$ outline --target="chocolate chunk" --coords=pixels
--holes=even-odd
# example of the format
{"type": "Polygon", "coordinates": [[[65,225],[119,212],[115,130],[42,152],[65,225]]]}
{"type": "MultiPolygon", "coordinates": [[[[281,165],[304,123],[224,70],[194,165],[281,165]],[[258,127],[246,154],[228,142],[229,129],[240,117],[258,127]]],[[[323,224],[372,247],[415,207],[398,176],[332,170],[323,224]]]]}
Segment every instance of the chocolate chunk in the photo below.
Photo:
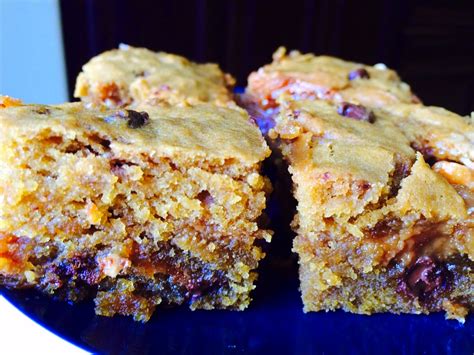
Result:
{"type": "Polygon", "coordinates": [[[210,193],[206,190],[204,190],[199,193],[198,193],[197,197],[203,204],[207,206],[211,205],[214,201],[214,199],[210,193]]]}
{"type": "Polygon", "coordinates": [[[370,77],[370,76],[367,70],[363,68],[359,68],[359,69],[354,70],[349,73],[348,78],[351,81],[359,78],[362,79],[369,79],[370,77]]]}
{"type": "Polygon", "coordinates": [[[418,258],[414,265],[405,273],[404,279],[399,287],[402,290],[407,294],[411,296],[420,298],[421,300],[425,300],[445,286],[446,282],[445,270],[439,265],[429,256],[423,256],[418,258]]]}
{"type": "Polygon", "coordinates": [[[149,116],[147,112],[141,111],[143,112],[139,112],[132,110],[126,110],[128,113],[128,126],[131,128],[139,128],[143,126],[148,122],[149,118],[149,116]]]}
{"type": "Polygon", "coordinates": [[[51,113],[49,109],[45,107],[41,106],[36,108],[35,107],[34,112],[35,112],[42,115],[49,115],[51,113]]]}
{"type": "Polygon", "coordinates": [[[437,159],[435,155],[434,148],[430,147],[428,142],[424,140],[419,140],[421,141],[416,141],[411,143],[410,146],[415,150],[421,153],[426,163],[432,166],[437,162],[437,159]]]}
{"type": "Polygon", "coordinates": [[[344,102],[339,105],[337,110],[338,114],[347,117],[362,121],[366,121],[371,123],[375,123],[375,118],[374,114],[363,106],[344,102]]]}
{"type": "Polygon", "coordinates": [[[133,73],[135,76],[136,77],[146,77],[150,74],[147,71],[143,70],[142,71],[138,71],[133,73]]]}
{"type": "Polygon", "coordinates": [[[393,173],[392,174],[392,181],[390,189],[389,197],[393,197],[397,195],[401,187],[401,184],[402,180],[406,178],[410,173],[410,165],[409,165],[405,162],[396,162],[395,168],[393,173]]]}
{"type": "Polygon", "coordinates": [[[120,110],[114,114],[105,118],[106,122],[111,122],[118,118],[121,119],[127,119],[129,128],[139,128],[146,124],[149,120],[149,116],[147,112],[141,111],[143,112],[139,112],[132,110],[120,110]]]}

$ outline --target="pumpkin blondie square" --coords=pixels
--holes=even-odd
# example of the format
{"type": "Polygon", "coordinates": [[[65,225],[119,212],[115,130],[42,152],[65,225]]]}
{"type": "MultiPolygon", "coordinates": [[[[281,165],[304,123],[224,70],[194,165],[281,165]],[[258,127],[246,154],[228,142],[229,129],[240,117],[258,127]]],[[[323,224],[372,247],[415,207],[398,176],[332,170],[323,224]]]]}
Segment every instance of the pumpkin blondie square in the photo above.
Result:
{"type": "Polygon", "coordinates": [[[159,107],[143,106],[136,110],[122,109],[85,109],[80,102],[55,106],[23,105],[6,98],[0,111],[0,285],[12,288],[34,288],[51,295],[74,302],[89,298],[94,298],[97,314],[111,316],[115,314],[130,315],[136,320],[147,321],[158,304],[189,304],[191,309],[207,309],[222,308],[242,310],[248,306],[255,279],[258,262],[265,256],[260,246],[271,239],[269,232],[259,228],[257,221],[264,208],[268,183],[259,173],[260,163],[270,152],[258,129],[248,121],[245,111],[205,104],[188,107],[159,107]]]}
{"type": "Polygon", "coordinates": [[[299,256],[301,290],[305,311],[334,310],[339,308],[356,313],[392,312],[425,313],[445,310],[449,318],[455,318],[461,321],[474,306],[474,129],[471,119],[458,116],[441,108],[410,104],[386,104],[382,110],[344,102],[336,104],[320,100],[292,101],[286,98],[281,104],[275,127],[269,135],[278,135],[282,152],[288,163],[294,186],[294,194],[298,204],[293,226],[297,234],[294,243],[294,250],[299,256]]]}
{"type": "Polygon", "coordinates": [[[298,236],[294,239],[294,250],[299,256],[301,289],[305,311],[332,310],[340,308],[357,313],[390,312],[424,313],[445,310],[448,316],[462,321],[474,304],[474,223],[474,135],[472,121],[440,108],[422,106],[407,84],[401,81],[396,72],[381,64],[369,66],[332,57],[301,53],[280,48],[274,55],[272,63],[249,75],[247,90],[240,101],[266,136],[275,154],[282,153],[288,163],[298,209],[292,225],[298,236]]]}
{"type": "Polygon", "coordinates": [[[126,105],[147,103],[153,105],[159,104],[164,105],[211,103],[224,106],[233,104],[233,95],[232,91],[235,80],[231,75],[222,72],[218,65],[213,63],[201,64],[195,63],[181,56],[162,52],[154,52],[147,49],[122,45],[117,49],[109,50],[93,58],[85,64],[76,81],[74,96],[85,102],[95,104],[104,104],[110,107],[121,107],[126,105]]]}
{"type": "Polygon", "coordinates": [[[383,63],[372,66],[356,63],[325,55],[317,56],[311,53],[303,54],[298,51],[292,51],[288,53],[284,47],[280,47],[273,55],[273,62],[262,67],[249,75],[245,94],[240,97],[240,102],[242,106],[246,107],[265,135],[274,125],[274,117],[278,112],[278,98],[285,97],[294,100],[313,100],[317,99],[335,102],[349,102],[356,103],[371,107],[382,107],[387,104],[399,103],[418,103],[419,99],[412,93],[409,85],[402,81],[396,72],[388,68],[383,63]]]}

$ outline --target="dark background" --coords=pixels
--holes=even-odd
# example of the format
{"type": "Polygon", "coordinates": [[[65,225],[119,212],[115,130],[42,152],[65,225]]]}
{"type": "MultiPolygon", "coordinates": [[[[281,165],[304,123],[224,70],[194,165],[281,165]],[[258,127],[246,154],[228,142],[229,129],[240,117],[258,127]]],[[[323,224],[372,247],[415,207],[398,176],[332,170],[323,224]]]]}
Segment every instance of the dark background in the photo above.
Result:
{"type": "Polygon", "coordinates": [[[383,0],[376,1],[354,0],[227,0],[151,1],[139,0],[62,0],[61,6],[70,93],[73,89],[75,78],[85,62],[94,55],[123,43],[180,54],[199,62],[216,62],[238,79],[238,85],[245,86],[248,73],[271,61],[271,54],[281,45],[306,52],[335,55],[350,60],[371,64],[382,62],[397,70],[426,104],[442,106],[461,114],[468,114],[474,110],[474,0],[439,0],[435,1],[383,0]]]}

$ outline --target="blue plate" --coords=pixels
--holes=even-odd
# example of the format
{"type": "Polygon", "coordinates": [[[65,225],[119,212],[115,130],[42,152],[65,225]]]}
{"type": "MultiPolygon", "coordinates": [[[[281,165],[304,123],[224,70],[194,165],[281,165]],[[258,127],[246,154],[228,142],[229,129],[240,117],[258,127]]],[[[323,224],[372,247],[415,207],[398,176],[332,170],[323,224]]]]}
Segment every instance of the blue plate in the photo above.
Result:
{"type": "Polygon", "coordinates": [[[457,322],[445,320],[443,314],[423,315],[399,315],[381,314],[370,316],[355,315],[340,311],[327,313],[323,312],[304,314],[299,294],[295,263],[293,259],[290,263],[268,261],[262,265],[261,276],[250,308],[244,312],[222,311],[191,311],[184,307],[169,309],[159,309],[148,323],[142,324],[125,317],[106,318],[95,315],[92,302],[73,305],[51,299],[33,291],[12,291],[1,289],[1,293],[12,303],[35,321],[67,340],[89,351],[116,354],[166,354],[170,353],[189,354],[227,354],[242,353],[311,354],[316,353],[333,354],[474,354],[474,322],[471,316],[463,326],[457,322]]]}

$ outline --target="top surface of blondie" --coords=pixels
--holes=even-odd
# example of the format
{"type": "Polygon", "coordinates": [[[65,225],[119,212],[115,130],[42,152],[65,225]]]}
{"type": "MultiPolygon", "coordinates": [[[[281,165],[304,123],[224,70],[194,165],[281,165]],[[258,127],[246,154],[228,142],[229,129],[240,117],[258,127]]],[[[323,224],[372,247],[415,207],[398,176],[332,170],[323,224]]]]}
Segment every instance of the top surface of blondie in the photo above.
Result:
{"type": "Polygon", "coordinates": [[[381,110],[370,111],[364,107],[346,103],[337,105],[321,100],[289,101],[282,105],[275,130],[285,141],[283,152],[290,162],[290,171],[297,186],[299,212],[308,217],[299,217],[299,227],[307,231],[326,226],[319,223],[323,217],[332,217],[340,224],[357,224],[359,229],[350,229],[359,236],[367,225],[375,225],[380,216],[392,213],[405,216],[411,213],[419,213],[436,221],[451,219],[458,221],[465,219],[472,209],[471,195],[462,189],[472,186],[473,171],[465,163],[474,150],[473,127],[468,120],[438,108],[412,104],[403,108],[409,111],[400,116],[381,110]],[[418,140],[428,138],[431,154],[416,152],[418,140]],[[365,206],[371,206],[366,216],[348,223],[349,219],[363,214],[365,206]],[[436,162],[432,167],[422,156],[432,154],[436,162]],[[372,203],[381,204],[382,208],[374,211],[372,203]],[[457,190],[454,185],[465,185],[457,190]],[[446,124],[450,119],[454,121],[452,125],[446,124]],[[322,209],[314,209],[318,205],[323,205],[322,209]]]}
{"type": "Polygon", "coordinates": [[[294,101],[283,107],[276,129],[282,138],[294,138],[308,132],[313,138],[303,145],[296,145],[291,158],[295,168],[310,171],[312,166],[316,166],[320,169],[337,173],[348,173],[357,178],[373,182],[385,182],[388,174],[393,169],[395,156],[408,161],[414,159],[415,153],[411,147],[408,139],[391,121],[386,114],[377,113],[372,122],[344,116],[338,113],[336,105],[320,100],[307,100],[303,101],[294,101]]]}
{"type": "Polygon", "coordinates": [[[385,105],[379,112],[387,113],[387,118],[391,120],[405,136],[409,139],[411,143],[425,150],[425,154],[431,155],[437,159],[444,159],[461,163],[467,166],[471,169],[474,169],[474,121],[473,116],[463,117],[440,107],[430,106],[426,106],[415,104],[400,104],[385,105]]]}
{"type": "MultiPolygon", "coordinates": [[[[320,100],[293,101],[289,100],[284,105],[275,131],[282,137],[292,139],[308,131],[318,140],[318,144],[310,143],[310,147],[313,151],[314,161],[319,167],[328,166],[340,171],[344,171],[369,181],[383,181],[390,168],[394,163],[393,158],[413,161],[415,150],[419,150],[426,156],[432,156],[439,160],[445,160],[459,162],[472,169],[474,165],[474,126],[469,118],[462,117],[441,108],[410,104],[387,105],[384,109],[369,109],[362,106],[345,103],[336,105],[320,100]]],[[[306,154],[300,153],[293,157],[308,159],[306,154]]]]}
{"type": "Polygon", "coordinates": [[[227,87],[234,85],[234,79],[221,71],[217,64],[208,63],[200,64],[193,62],[181,56],[162,52],[154,52],[144,48],[137,48],[129,46],[121,46],[120,48],[107,51],[93,58],[83,66],[83,72],[79,74],[76,85],[75,97],[84,97],[93,94],[94,86],[113,84],[131,91],[134,96],[144,99],[148,96],[165,92],[168,100],[172,96],[183,98],[198,102],[208,102],[215,101],[226,102],[230,100],[230,93],[227,87]]]}
{"type": "Polygon", "coordinates": [[[371,66],[339,59],[331,56],[309,54],[303,54],[297,51],[286,52],[285,48],[281,47],[274,54],[272,63],[264,66],[249,76],[249,92],[259,95],[266,94],[270,91],[272,96],[278,95],[278,90],[287,87],[292,94],[307,94],[313,92],[320,98],[331,98],[337,101],[350,101],[380,106],[388,102],[416,102],[408,84],[401,81],[397,73],[382,64],[371,66]]]}
{"type": "Polygon", "coordinates": [[[395,71],[387,68],[384,65],[370,66],[355,62],[347,61],[335,57],[324,55],[317,56],[311,53],[303,54],[298,51],[291,51],[287,54],[285,49],[279,48],[273,55],[273,63],[263,66],[263,70],[267,72],[275,72],[290,73],[297,76],[299,75],[304,76],[308,79],[320,79],[324,83],[323,79],[327,79],[326,85],[341,88],[346,86],[349,81],[349,73],[358,69],[364,69],[368,72],[370,79],[386,81],[399,81],[400,79],[395,71]]]}
{"type": "Polygon", "coordinates": [[[257,163],[270,154],[269,149],[256,126],[249,122],[247,115],[243,110],[231,109],[205,104],[192,107],[170,107],[140,106],[136,111],[120,110],[95,110],[87,109],[79,102],[54,106],[30,105],[11,106],[0,110],[0,127],[2,131],[1,141],[10,137],[18,138],[24,135],[34,134],[38,131],[48,129],[64,137],[73,139],[78,136],[91,133],[110,141],[114,149],[132,153],[137,152],[145,152],[150,155],[167,156],[185,156],[191,158],[235,159],[239,163],[250,165],[257,163]],[[146,111],[150,119],[138,113],[137,111],[146,111]]]}

